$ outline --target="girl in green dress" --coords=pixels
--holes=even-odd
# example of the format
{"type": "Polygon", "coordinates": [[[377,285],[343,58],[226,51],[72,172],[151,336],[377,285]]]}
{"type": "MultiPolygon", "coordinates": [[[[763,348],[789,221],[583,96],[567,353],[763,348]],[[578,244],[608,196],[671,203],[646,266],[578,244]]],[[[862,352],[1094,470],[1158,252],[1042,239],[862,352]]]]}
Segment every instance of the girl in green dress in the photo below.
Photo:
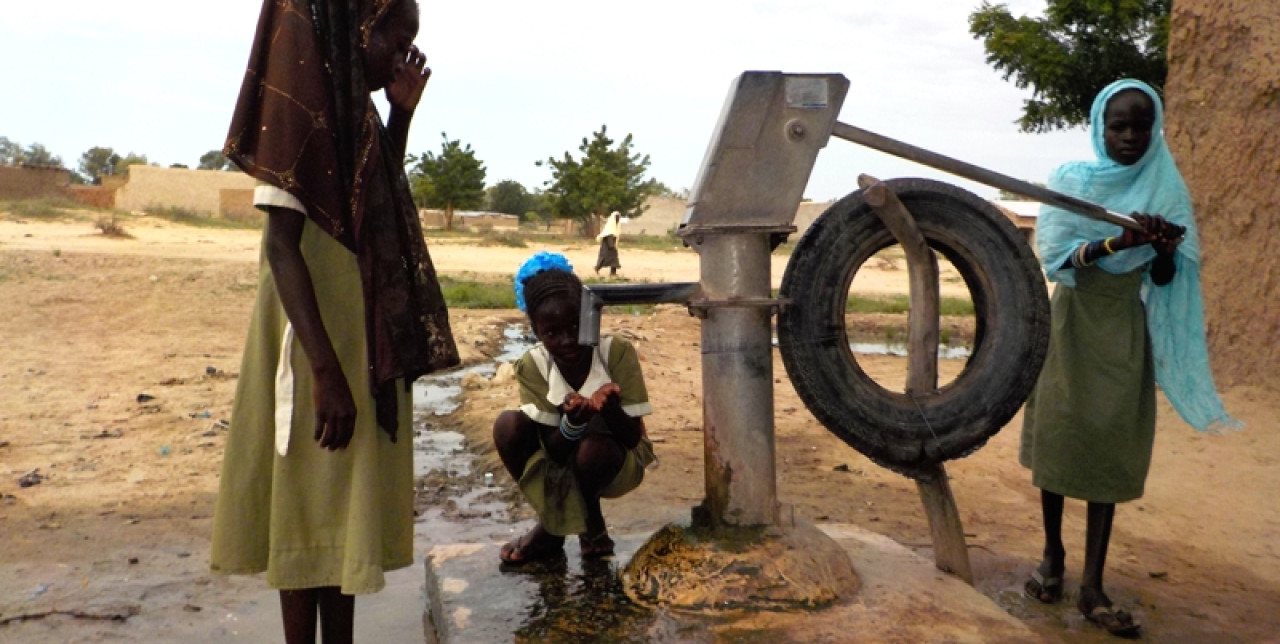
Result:
{"type": "Polygon", "coordinates": [[[1138,81],[1122,80],[1107,87],[1096,97],[1091,114],[1093,144],[1098,161],[1068,163],[1055,170],[1048,187],[1133,215],[1144,230],[1129,230],[1045,205],[1036,226],[1041,262],[1049,279],[1057,283],[1053,296],[1050,348],[1041,374],[1025,408],[1020,461],[1032,471],[1033,484],[1040,488],[1045,540],[1043,559],[1024,588],[1029,596],[1049,604],[1061,599],[1066,556],[1060,534],[1065,496],[1088,501],[1086,547],[1078,608],[1088,619],[1116,635],[1132,636],[1140,627],[1128,612],[1116,609],[1103,589],[1103,575],[1116,504],[1141,498],[1151,459],[1155,425],[1155,387],[1157,382],[1180,415],[1198,430],[1237,425],[1221,406],[1209,370],[1199,286],[1199,246],[1189,195],[1162,136],[1163,109],[1154,89],[1138,81]]]}
{"type": "Polygon", "coordinates": [[[503,565],[514,566],[562,555],[565,535],[577,534],[583,558],[611,557],[614,549],[601,508],[601,498],[615,498],[637,488],[654,457],[642,417],[652,412],[635,348],[622,337],[605,336],[595,348],[577,343],[582,284],[563,255],[542,252],[527,260],[516,275],[517,305],[526,312],[538,343],[514,365],[520,391],[520,409],[501,412],[493,427],[494,444],[506,468],[537,513],[539,522],[527,533],[500,548],[503,565]]]}
{"type": "Polygon", "coordinates": [[[404,176],[403,161],[409,124],[430,72],[414,42],[420,21],[416,0],[266,0],[225,149],[227,156],[259,182],[254,202],[267,212],[257,298],[242,361],[215,509],[211,568],[224,574],[266,573],[267,584],[279,589],[286,641],[314,643],[318,616],[325,644],[353,640],[354,595],[382,589],[385,571],[407,566],[413,561],[412,441],[407,439],[413,412],[409,384],[418,376],[458,362],[445,307],[404,176]],[[369,93],[384,89],[391,109],[385,128],[369,93]]]}

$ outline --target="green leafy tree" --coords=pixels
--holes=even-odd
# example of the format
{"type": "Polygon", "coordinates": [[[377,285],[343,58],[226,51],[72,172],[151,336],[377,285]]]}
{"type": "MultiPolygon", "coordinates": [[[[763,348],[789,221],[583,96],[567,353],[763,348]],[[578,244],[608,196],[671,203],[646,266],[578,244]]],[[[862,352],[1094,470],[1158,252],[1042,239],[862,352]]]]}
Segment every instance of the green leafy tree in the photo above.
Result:
{"type": "Polygon", "coordinates": [[[221,150],[211,150],[200,156],[197,168],[208,170],[222,170],[227,171],[235,169],[234,164],[223,154],[221,150]]]}
{"type": "Polygon", "coordinates": [[[454,210],[479,208],[484,202],[486,169],[468,143],[465,147],[457,140],[449,140],[446,133],[442,133],[442,146],[439,154],[428,152],[421,155],[409,155],[408,160],[410,167],[408,174],[415,202],[421,207],[440,208],[445,211],[445,229],[451,230],[454,210]]]}
{"type": "Polygon", "coordinates": [[[37,143],[32,143],[23,153],[22,163],[30,165],[46,166],[63,167],[62,160],[41,144],[37,143]]]}
{"type": "Polygon", "coordinates": [[[1105,85],[1124,77],[1140,79],[1161,91],[1167,75],[1167,49],[1171,0],[1049,0],[1044,18],[1013,17],[1006,5],[984,2],[969,18],[971,35],[984,42],[986,61],[1021,88],[1033,88],[1033,97],[1024,102],[1023,116],[1017,121],[1023,132],[1044,132],[1087,124],[1092,100],[1105,85]]]}
{"type": "Polygon", "coordinates": [[[87,182],[96,185],[100,185],[103,176],[108,176],[115,173],[117,164],[121,161],[121,157],[108,147],[93,147],[82,154],[79,161],[79,172],[87,182]]]}
{"type": "Polygon", "coordinates": [[[633,138],[629,133],[617,144],[607,136],[607,126],[602,125],[599,131],[593,133],[590,139],[584,138],[579,148],[582,158],[576,159],[567,151],[561,159],[549,158],[536,164],[542,166],[544,162],[551,167],[552,175],[545,193],[551,216],[579,221],[584,235],[592,234],[600,216],[616,210],[630,217],[637,217],[646,210],[645,199],[658,190],[659,183],[643,178],[650,163],[649,156],[632,152],[633,138]]]}
{"type": "Polygon", "coordinates": [[[530,195],[524,186],[518,182],[511,180],[505,180],[486,188],[485,205],[486,209],[490,211],[516,215],[523,217],[528,210],[531,202],[530,195]]]}
{"type": "Polygon", "coordinates": [[[127,173],[127,168],[132,165],[146,165],[149,163],[146,155],[141,155],[130,152],[123,157],[118,159],[114,165],[113,170],[113,174],[121,175],[127,173]]]}
{"type": "Polygon", "coordinates": [[[24,160],[24,152],[20,144],[5,137],[0,137],[0,165],[18,165],[24,160]]]}

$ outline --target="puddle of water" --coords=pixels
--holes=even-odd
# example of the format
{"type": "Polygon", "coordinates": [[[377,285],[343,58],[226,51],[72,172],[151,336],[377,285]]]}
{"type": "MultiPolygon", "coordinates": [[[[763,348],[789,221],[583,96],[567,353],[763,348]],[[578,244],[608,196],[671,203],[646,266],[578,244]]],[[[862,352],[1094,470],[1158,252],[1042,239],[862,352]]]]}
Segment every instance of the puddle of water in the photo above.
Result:
{"type": "Polygon", "coordinates": [[[434,470],[439,470],[451,477],[469,476],[471,472],[471,459],[466,449],[466,441],[464,435],[457,431],[428,429],[418,433],[414,440],[415,460],[414,458],[415,477],[424,476],[434,470]]]}
{"type": "MultiPolygon", "coordinates": [[[[849,344],[852,353],[874,355],[888,355],[902,357],[908,357],[908,348],[903,344],[853,342],[849,344]]],[[[967,359],[971,354],[971,349],[966,346],[954,346],[938,345],[938,359],[967,359]]]]}
{"type": "Polygon", "coordinates": [[[492,378],[499,364],[516,360],[534,343],[525,325],[512,325],[503,330],[504,339],[500,354],[490,361],[420,378],[414,385],[414,463],[415,479],[430,479],[427,484],[443,493],[417,519],[418,526],[432,526],[431,531],[436,538],[440,538],[442,529],[464,517],[455,538],[467,533],[465,517],[500,516],[506,512],[506,504],[496,492],[497,488],[476,483],[477,475],[474,471],[474,457],[468,449],[466,436],[448,425],[443,418],[459,408],[463,377],[473,373],[492,378]]]}
{"type": "Polygon", "coordinates": [[[514,325],[506,328],[503,333],[504,337],[501,353],[491,361],[462,367],[446,372],[434,374],[420,378],[414,384],[415,413],[437,416],[446,416],[456,410],[460,403],[458,399],[462,392],[461,381],[467,374],[474,373],[491,378],[500,363],[514,361],[536,342],[529,336],[527,325],[514,325]]]}

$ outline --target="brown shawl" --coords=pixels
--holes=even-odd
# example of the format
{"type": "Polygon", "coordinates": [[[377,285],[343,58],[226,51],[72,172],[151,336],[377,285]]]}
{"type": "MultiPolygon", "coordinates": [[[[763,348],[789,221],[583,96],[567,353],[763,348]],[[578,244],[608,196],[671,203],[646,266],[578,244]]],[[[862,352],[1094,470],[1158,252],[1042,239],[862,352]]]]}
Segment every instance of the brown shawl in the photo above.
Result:
{"type": "Polygon", "coordinates": [[[247,174],[292,193],[306,208],[310,219],[356,255],[362,276],[370,372],[379,424],[395,435],[397,413],[394,380],[404,378],[407,385],[418,376],[460,363],[449,325],[447,309],[428,253],[404,170],[375,108],[364,74],[362,52],[377,21],[397,0],[264,0],[252,51],[223,152],[247,174]]]}

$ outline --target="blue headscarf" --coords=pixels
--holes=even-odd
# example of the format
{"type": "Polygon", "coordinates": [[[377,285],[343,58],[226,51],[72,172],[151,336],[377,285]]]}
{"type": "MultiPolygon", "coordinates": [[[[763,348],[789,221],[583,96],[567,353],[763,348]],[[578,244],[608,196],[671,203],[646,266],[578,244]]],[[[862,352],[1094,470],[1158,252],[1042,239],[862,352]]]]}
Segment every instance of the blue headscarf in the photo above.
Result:
{"type": "Polygon", "coordinates": [[[574,268],[563,254],[544,251],[539,251],[524,262],[519,268],[513,281],[517,307],[523,312],[527,312],[527,306],[524,296],[525,281],[536,274],[548,270],[561,270],[572,273],[574,268]]]}
{"type": "MultiPolygon", "coordinates": [[[[1097,160],[1068,162],[1051,173],[1048,188],[1103,205],[1114,212],[1157,214],[1187,230],[1175,256],[1176,275],[1170,285],[1154,286],[1147,270],[1142,290],[1158,385],[1182,418],[1200,432],[1239,428],[1241,424],[1226,412],[1213,384],[1204,329],[1204,317],[1200,286],[1200,246],[1190,195],[1163,136],[1163,103],[1150,85],[1126,78],[1105,87],[1094,100],[1090,115],[1092,144],[1097,160]],[[1150,148],[1135,164],[1125,166],[1109,158],[1104,143],[1106,105],[1121,91],[1135,89],[1146,93],[1156,107],[1150,148]]],[[[1119,225],[1091,219],[1047,204],[1042,206],[1035,233],[1042,264],[1049,279],[1073,287],[1075,283],[1075,268],[1062,268],[1079,245],[1124,233],[1119,225]]],[[[1094,264],[1116,275],[1147,266],[1156,255],[1149,244],[1102,257],[1094,264]]]]}

